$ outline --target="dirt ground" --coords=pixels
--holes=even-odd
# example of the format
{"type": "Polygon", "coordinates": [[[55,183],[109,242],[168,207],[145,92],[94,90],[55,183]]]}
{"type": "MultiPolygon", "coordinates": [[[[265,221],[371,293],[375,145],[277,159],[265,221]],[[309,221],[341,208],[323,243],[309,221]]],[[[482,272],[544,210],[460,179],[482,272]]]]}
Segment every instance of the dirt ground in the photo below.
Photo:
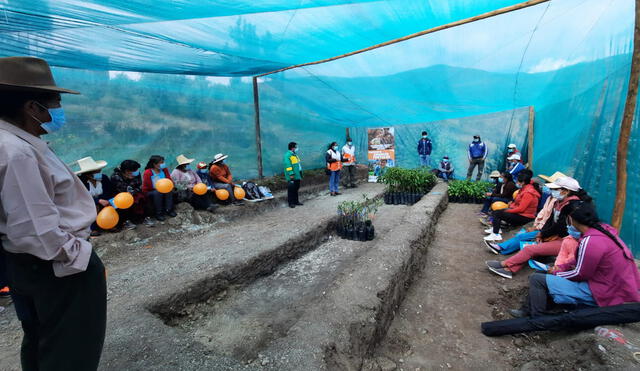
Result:
{"type": "MultiPolygon", "coordinates": [[[[381,370],[428,370],[443,369],[466,370],[534,370],[547,369],[568,370],[639,369],[640,364],[633,359],[632,352],[618,343],[596,336],[593,330],[574,333],[539,333],[489,338],[480,333],[480,322],[509,318],[506,309],[518,307],[522,296],[526,291],[527,277],[532,272],[526,268],[510,281],[488,272],[484,260],[504,259],[489,252],[482,244],[483,228],[476,216],[478,205],[450,204],[438,223],[435,240],[429,248],[426,266],[410,288],[385,339],[376,352],[377,362],[381,370]]],[[[617,326],[631,343],[640,344],[640,325],[617,326]]]]}

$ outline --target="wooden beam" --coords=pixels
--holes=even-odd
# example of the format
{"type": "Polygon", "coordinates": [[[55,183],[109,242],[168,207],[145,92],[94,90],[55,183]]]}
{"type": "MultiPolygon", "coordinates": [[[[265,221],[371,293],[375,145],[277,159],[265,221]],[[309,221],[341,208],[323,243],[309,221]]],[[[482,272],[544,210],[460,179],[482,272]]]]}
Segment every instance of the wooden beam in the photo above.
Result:
{"type": "Polygon", "coordinates": [[[287,67],[258,75],[256,77],[260,77],[285,71],[290,69],[313,65],[329,62],[369,51],[386,46],[401,42],[428,34],[470,23],[503,14],[533,6],[550,1],[551,0],[530,0],[492,11],[468,18],[432,28],[402,37],[351,52],[337,56],[317,61],[300,64],[287,67]]]}
{"type": "Polygon", "coordinates": [[[255,125],[255,134],[256,146],[257,158],[258,178],[264,178],[263,169],[262,150],[261,135],[260,114],[259,99],[258,78],[253,76],[253,93],[254,97],[255,125]]]}
{"type": "Polygon", "coordinates": [[[530,105],[529,110],[528,135],[528,168],[533,171],[534,142],[534,128],[535,114],[534,107],[530,105]]]}
{"type": "Polygon", "coordinates": [[[350,138],[350,129],[348,128],[346,128],[346,138],[350,138]]]}
{"type": "Polygon", "coordinates": [[[616,195],[611,223],[616,229],[621,230],[626,201],[627,167],[628,148],[632,125],[635,113],[636,107],[638,88],[638,80],[640,76],[640,0],[635,0],[635,7],[634,46],[633,51],[631,69],[625,106],[620,131],[617,149],[617,170],[616,195]]]}

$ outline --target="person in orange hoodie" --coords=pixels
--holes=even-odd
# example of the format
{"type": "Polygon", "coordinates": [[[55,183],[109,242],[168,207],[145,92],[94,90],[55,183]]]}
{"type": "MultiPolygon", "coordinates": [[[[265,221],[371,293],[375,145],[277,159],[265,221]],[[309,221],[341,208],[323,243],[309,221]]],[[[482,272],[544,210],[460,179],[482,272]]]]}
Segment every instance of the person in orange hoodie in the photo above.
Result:
{"type": "Polygon", "coordinates": [[[516,186],[520,191],[514,201],[509,204],[509,208],[501,210],[494,211],[492,215],[493,218],[492,227],[484,231],[490,235],[483,238],[487,241],[501,241],[502,239],[500,228],[502,220],[513,226],[520,226],[528,223],[534,220],[537,213],[537,208],[541,194],[542,193],[538,184],[531,181],[533,174],[530,170],[522,170],[518,176],[516,186]]]}
{"type": "Polygon", "coordinates": [[[213,186],[216,190],[219,189],[226,189],[229,193],[229,201],[236,205],[243,205],[241,201],[237,200],[234,195],[234,190],[233,177],[231,172],[227,164],[225,164],[225,160],[228,156],[221,153],[215,155],[214,159],[210,168],[210,175],[213,182],[213,186]]]}

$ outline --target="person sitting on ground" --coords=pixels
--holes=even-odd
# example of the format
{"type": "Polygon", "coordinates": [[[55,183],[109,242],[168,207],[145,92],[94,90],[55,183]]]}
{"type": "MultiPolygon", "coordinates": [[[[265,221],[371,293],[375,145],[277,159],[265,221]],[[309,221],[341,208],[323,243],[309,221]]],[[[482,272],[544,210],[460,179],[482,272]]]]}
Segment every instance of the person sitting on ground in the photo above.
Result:
{"type": "Polygon", "coordinates": [[[531,182],[533,173],[529,170],[520,172],[515,186],[521,190],[514,201],[510,203],[507,209],[494,211],[492,214],[492,227],[484,231],[489,235],[483,238],[488,241],[502,241],[501,230],[501,223],[503,221],[512,226],[520,226],[532,221],[535,217],[541,192],[537,183],[531,182]]]}
{"type": "Polygon", "coordinates": [[[172,171],[171,176],[175,183],[176,189],[182,194],[182,198],[190,203],[195,210],[206,210],[210,212],[214,212],[217,206],[212,204],[211,200],[207,194],[199,195],[194,193],[193,190],[194,186],[202,181],[198,174],[190,168],[190,165],[195,159],[189,159],[182,154],[177,157],[178,166],[172,171]]]}
{"type": "Polygon", "coordinates": [[[507,167],[511,170],[508,170],[511,175],[512,175],[513,179],[517,179],[518,174],[523,170],[525,169],[525,167],[521,162],[521,158],[520,154],[514,154],[507,158],[507,159],[510,163],[511,164],[507,167]]]}
{"type": "Polygon", "coordinates": [[[493,192],[487,192],[483,207],[480,212],[483,215],[488,215],[491,205],[495,202],[501,202],[508,203],[513,200],[513,194],[517,189],[517,188],[510,173],[506,172],[500,173],[498,171],[494,171],[490,174],[490,178],[496,179],[496,186],[493,192]]]}
{"type": "Polygon", "coordinates": [[[197,173],[198,175],[201,180],[201,182],[205,184],[209,190],[214,189],[213,184],[214,183],[209,172],[209,169],[212,164],[210,165],[203,161],[202,161],[197,164],[197,173]]]}
{"type": "Polygon", "coordinates": [[[437,169],[434,170],[436,176],[443,179],[447,182],[451,179],[455,179],[454,173],[455,169],[448,156],[444,156],[440,162],[437,169]]]}
{"type": "Polygon", "coordinates": [[[173,217],[178,216],[174,210],[173,193],[161,193],[156,190],[155,187],[156,182],[161,179],[168,179],[173,181],[166,167],[164,156],[154,155],[150,157],[143,174],[142,190],[147,198],[153,202],[155,217],[158,221],[166,221],[166,216],[173,217]]]}
{"type": "Polygon", "coordinates": [[[335,196],[340,195],[339,189],[340,173],[341,172],[343,159],[340,152],[338,148],[337,142],[332,142],[329,146],[325,155],[326,166],[329,172],[330,177],[329,180],[329,185],[330,195],[335,196]]]}
{"type": "Polygon", "coordinates": [[[229,167],[225,162],[228,156],[221,153],[214,155],[214,159],[210,168],[210,175],[213,181],[213,185],[214,189],[226,189],[229,193],[229,202],[236,205],[243,205],[243,203],[235,198],[234,193],[234,188],[233,177],[229,167]]]}
{"type": "MultiPolygon", "coordinates": [[[[110,201],[115,195],[114,188],[108,176],[101,173],[102,169],[107,166],[107,162],[102,160],[94,161],[92,157],[86,157],[76,161],[81,170],[74,172],[78,176],[93,198],[98,213],[105,207],[110,205],[110,201]]],[[[100,229],[95,222],[91,226],[91,236],[98,236],[101,234],[100,229]]],[[[129,224],[124,228],[131,229],[136,227],[129,224]]]]}
{"type": "MultiPolygon", "coordinates": [[[[486,263],[490,271],[503,277],[508,278],[512,278],[513,274],[517,272],[525,266],[529,260],[539,256],[557,256],[562,246],[563,238],[568,235],[566,225],[567,216],[579,202],[591,202],[592,200],[586,191],[582,190],[577,180],[569,177],[558,179],[555,183],[546,184],[552,191],[553,199],[559,200],[554,205],[552,216],[548,218],[545,224],[536,237],[536,244],[527,245],[523,249],[513,256],[506,260],[501,262],[495,261],[488,261],[486,263]]],[[[495,253],[499,253],[498,247],[492,244],[487,241],[486,243],[490,250],[495,253]]]]}
{"type": "Polygon", "coordinates": [[[127,224],[133,223],[137,224],[141,223],[149,227],[156,226],[149,216],[148,209],[147,200],[142,190],[142,179],[140,171],[141,165],[137,162],[133,160],[123,160],[119,167],[115,168],[111,177],[111,181],[115,190],[116,195],[119,193],[126,192],[130,193],[134,199],[133,205],[127,209],[117,209],[120,219],[120,223],[127,224]]]}
{"type": "Polygon", "coordinates": [[[619,236],[616,229],[600,221],[592,202],[581,202],[569,213],[567,229],[571,234],[580,237],[575,269],[554,274],[535,273],[529,277],[529,293],[521,309],[508,310],[513,317],[536,317],[549,313],[548,301],[550,297],[555,304],[576,306],[599,307],[611,306],[640,301],[640,275],[632,253],[619,236]]]}

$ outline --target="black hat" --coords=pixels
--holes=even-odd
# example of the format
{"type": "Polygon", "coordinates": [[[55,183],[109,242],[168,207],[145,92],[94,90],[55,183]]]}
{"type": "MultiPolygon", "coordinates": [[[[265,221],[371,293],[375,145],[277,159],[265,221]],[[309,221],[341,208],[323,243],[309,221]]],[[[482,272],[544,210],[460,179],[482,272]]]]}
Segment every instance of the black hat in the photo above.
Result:
{"type": "Polygon", "coordinates": [[[80,94],[79,92],[58,87],[55,82],[50,68],[47,62],[43,59],[32,57],[7,57],[5,58],[0,58],[0,90],[11,91],[27,91],[50,92],[76,94],[80,94]]]}

